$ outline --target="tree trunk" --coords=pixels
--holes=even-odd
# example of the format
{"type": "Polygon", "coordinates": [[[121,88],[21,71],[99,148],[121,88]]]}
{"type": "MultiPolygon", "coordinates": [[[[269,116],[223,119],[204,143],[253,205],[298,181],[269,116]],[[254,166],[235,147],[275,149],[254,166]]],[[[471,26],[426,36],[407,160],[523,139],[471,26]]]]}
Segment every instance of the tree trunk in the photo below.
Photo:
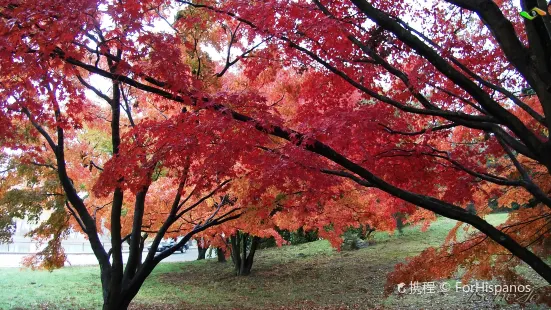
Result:
{"type": "Polygon", "coordinates": [[[197,260],[202,260],[206,258],[206,253],[208,249],[209,248],[205,248],[198,246],[198,256],[197,260]]]}
{"type": "Polygon", "coordinates": [[[202,260],[206,258],[206,253],[208,249],[208,247],[205,247],[205,245],[203,240],[202,238],[200,239],[195,239],[197,243],[198,251],[198,256],[197,260],[202,260]]]}
{"type": "Polygon", "coordinates": [[[230,238],[231,248],[231,255],[234,265],[236,275],[241,276],[245,276],[250,274],[253,265],[255,252],[261,239],[260,237],[253,236],[251,239],[248,233],[242,233],[238,232],[238,233],[230,238]]]}
{"type": "Polygon", "coordinates": [[[116,287],[122,287],[122,281],[117,285],[113,285],[113,283],[109,283],[103,288],[104,296],[104,302],[102,308],[104,310],[123,310],[128,308],[131,302],[135,296],[137,292],[136,293],[128,292],[115,292],[116,287]]]}
{"type": "Polygon", "coordinates": [[[117,298],[111,299],[108,303],[104,303],[102,309],[105,310],[117,310],[119,309],[124,310],[128,308],[132,298],[126,298],[123,296],[118,296],[117,298]]]}
{"type": "Polygon", "coordinates": [[[104,297],[104,303],[101,310],[126,310],[129,306],[132,301],[137,294],[138,291],[141,286],[141,283],[137,289],[132,289],[124,291],[120,294],[113,296],[107,300],[104,297]]]}
{"type": "Polygon", "coordinates": [[[217,248],[216,250],[218,262],[220,262],[225,263],[226,261],[225,254],[225,250],[224,252],[221,248],[217,248]]]}

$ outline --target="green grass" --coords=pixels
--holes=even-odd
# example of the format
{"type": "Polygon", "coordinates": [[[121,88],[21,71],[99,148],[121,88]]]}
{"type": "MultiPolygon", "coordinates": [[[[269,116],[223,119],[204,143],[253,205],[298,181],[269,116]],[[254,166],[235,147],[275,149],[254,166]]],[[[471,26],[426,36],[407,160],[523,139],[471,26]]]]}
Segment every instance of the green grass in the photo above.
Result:
{"type": "MultiPolygon", "coordinates": [[[[211,260],[180,263],[167,263],[159,265],[143,286],[132,307],[136,309],[270,309],[283,307],[305,309],[312,309],[322,306],[339,307],[344,306],[364,308],[379,307],[393,308],[405,305],[415,308],[431,306],[427,302],[438,304],[438,300],[418,299],[406,300],[392,296],[385,300],[382,295],[387,273],[393,270],[395,264],[402,261],[405,257],[415,255],[427,247],[440,245],[455,222],[448,219],[441,218],[430,226],[426,232],[421,232],[419,227],[406,227],[403,234],[376,233],[376,244],[356,251],[338,252],[331,248],[328,242],[323,240],[301,245],[258,250],[252,275],[245,277],[234,277],[231,262],[224,264],[211,260]]],[[[96,309],[101,307],[99,272],[97,267],[70,267],[50,272],[10,269],[0,269],[1,309],[34,309],[38,308],[57,309],[96,309]]],[[[457,306],[457,298],[450,295],[439,299],[444,306],[450,307],[457,306]]],[[[487,220],[494,224],[502,222],[507,218],[505,214],[490,215],[487,220]]]]}
{"type": "Polygon", "coordinates": [[[4,268],[0,269],[0,291],[2,294],[0,301],[0,309],[14,309],[23,308],[36,309],[43,305],[48,305],[52,307],[58,306],[65,309],[95,308],[100,307],[101,293],[101,289],[99,277],[99,269],[96,267],[67,267],[53,272],[41,271],[22,270],[15,268],[4,268]]]}

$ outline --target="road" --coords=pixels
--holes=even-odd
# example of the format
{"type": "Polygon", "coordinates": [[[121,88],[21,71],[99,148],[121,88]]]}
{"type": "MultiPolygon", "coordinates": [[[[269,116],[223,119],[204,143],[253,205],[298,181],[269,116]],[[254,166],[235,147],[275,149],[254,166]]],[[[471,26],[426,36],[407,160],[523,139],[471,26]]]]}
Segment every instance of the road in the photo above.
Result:
{"type": "MultiPolygon", "coordinates": [[[[98,265],[98,263],[94,255],[92,254],[67,254],[68,258],[67,262],[64,265],[68,266],[98,265]]],[[[163,260],[163,262],[174,262],[191,261],[196,260],[198,255],[197,248],[193,247],[183,253],[177,252],[163,260]]],[[[12,254],[2,253],[0,256],[0,267],[21,267],[21,259],[30,254],[12,254]]],[[[128,257],[128,253],[123,253],[123,260],[126,261],[128,257]]],[[[146,252],[144,252],[143,259],[146,255],[146,252]]]]}

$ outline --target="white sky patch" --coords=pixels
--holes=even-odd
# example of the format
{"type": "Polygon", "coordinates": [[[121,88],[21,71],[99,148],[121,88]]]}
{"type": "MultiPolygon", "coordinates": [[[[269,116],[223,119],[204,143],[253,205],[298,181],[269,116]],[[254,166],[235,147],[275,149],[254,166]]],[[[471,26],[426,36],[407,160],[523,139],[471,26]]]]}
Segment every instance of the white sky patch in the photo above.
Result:
{"type": "MultiPolygon", "coordinates": [[[[174,23],[178,11],[182,9],[183,6],[169,7],[162,11],[157,12],[163,15],[158,18],[150,25],[144,25],[143,29],[148,32],[155,33],[165,33],[175,35],[176,31],[173,27],[171,23],[174,23]]],[[[112,84],[111,80],[96,74],[91,74],[88,81],[101,92],[109,96],[112,94],[112,84]]],[[[214,47],[209,44],[200,44],[201,49],[207,53],[212,60],[216,62],[225,61],[225,55],[217,51],[214,47]]],[[[112,20],[108,14],[104,14],[101,20],[101,25],[104,30],[113,30],[115,26],[112,20]]],[[[108,105],[105,101],[97,96],[92,90],[86,88],[85,93],[87,98],[94,102],[103,105],[108,105]]],[[[89,45],[89,47],[96,50],[96,45],[92,40],[89,45]]],[[[232,51],[232,57],[236,56],[242,53],[238,51],[232,51]]],[[[107,10],[105,5],[100,6],[100,10],[107,10]]],[[[138,35],[136,34],[134,39],[137,39],[138,35]]],[[[230,68],[230,72],[236,69],[230,68]]]]}

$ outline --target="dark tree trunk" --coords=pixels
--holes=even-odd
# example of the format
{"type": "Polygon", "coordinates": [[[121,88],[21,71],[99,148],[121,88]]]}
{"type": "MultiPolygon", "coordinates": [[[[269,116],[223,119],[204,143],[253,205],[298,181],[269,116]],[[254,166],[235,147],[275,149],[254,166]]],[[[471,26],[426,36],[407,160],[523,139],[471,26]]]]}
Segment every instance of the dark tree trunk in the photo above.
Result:
{"type": "Polygon", "coordinates": [[[208,247],[205,247],[205,245],[203,239],[195,239],[197,243],[198,251],[198,256],[197,260],[202,260],[206,258],[206,253],[208,249],[208,247]]]}
{"type": "MultiPolygon", "coordinates": [[[[137,281],[128,287],[126,287],[121,291],[115,293],[112,289],[115,287],[110,285],[108,286],[110,287],[104,288],[104,294],[106,291],[108,295],[104,297],[103,310],[123,310],[127,309],[134,298],[137,294],[139,290],[146,278],[151,272],[155,266],[151,266],[148,270],[138,277],[137,281]]],[[[121,287],[120,283],[118,287],[121,287]]]]}
{"type": "Polygon", "coordinates": [[[236,275],[242,276],[249,275],[251,271],[253,265],[255,252],[261,239],[260,237],[253,236],[252,238],[246,233],[242,233],[238,232],[238,233],[230,238],[231,248],[231,255],[236,275]]]}
{"type": "Polygon", "coordinates": [[[198,246],[198,256],[197,260],[202,260],[206,258],[206,253],[208,249],[209,248],[205,248],[198,246]]]}
{"type": "Polygon", "coordinates": [[[114,298],[111,298],[109,302],[104,304],[102,308],[104,310],[123,310],[128,308],[131,301],[132,301],[133,297],[128,297],[120,295],[114,298]]]}
{"type": "MultiPolygon", "coordinates": [[[[101,274],[104,298],[104,303],[102,309],[104,310],[127,309],[143,283],[145,279],[136,281],[131,285],[125,285],[124,279],[121,279],[120,283],[113,283],[111,275],[112,271],[108,269],[102,270],[101,274]],[[104,277],[106,279],[111,279],[110,281],[103,281],[104,277]]],[[[137,271],[142,265],[142,257],[145,241],[148,236],[147,232],[146,234],[140,236],[137,250],[135,249],[130,249],[137,258],[137,264],[135,268],[137,271]]],[[[149,274],[153,269],[155,265],[152,265],[141,272],[143,274],[149,274]]],[[[130,245],[132,238],[130,234],[122,240],[126,240],[130,245]]]]}
{"type": "Polygon", "coordinates": [[[225,251],[221,248],[217,248],[216,250],[218,262],[226,263],[224,262],[226,262],[225,251]]]}

